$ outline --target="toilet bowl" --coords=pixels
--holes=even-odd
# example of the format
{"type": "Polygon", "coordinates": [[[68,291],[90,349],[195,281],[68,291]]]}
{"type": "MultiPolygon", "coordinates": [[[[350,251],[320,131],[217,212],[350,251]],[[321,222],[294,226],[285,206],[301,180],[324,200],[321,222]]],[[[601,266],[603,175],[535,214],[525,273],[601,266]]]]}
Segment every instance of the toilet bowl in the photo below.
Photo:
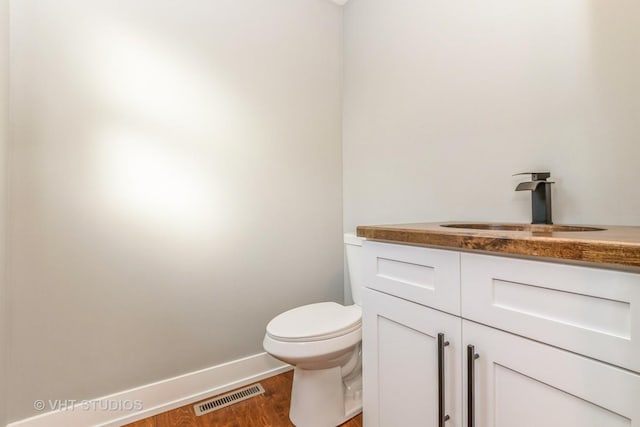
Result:
{"type": "Polygon", "coordinates": [[[361,328],[360,273],[359,251],[363,240],[352,234],[345,234],[345,242],[347,249],[347,258],[351,281],[352,294],[356,304],[347,306],[331,302],[324,302],[306,305],[289,310],[273,318],[267,326],[263,344],[265,351],[277,358],[294,366],[294,376],[291,395],[290,418],[296,427],[336,427],[362,411],[361,328]]]}

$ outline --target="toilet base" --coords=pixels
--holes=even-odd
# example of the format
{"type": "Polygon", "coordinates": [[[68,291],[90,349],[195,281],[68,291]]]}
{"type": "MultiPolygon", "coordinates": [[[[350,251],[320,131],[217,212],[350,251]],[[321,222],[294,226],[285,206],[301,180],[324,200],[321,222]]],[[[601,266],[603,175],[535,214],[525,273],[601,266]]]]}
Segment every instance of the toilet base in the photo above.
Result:
{"type": "Polygon", "coordinates": [[[298,427],[335,427],[360,413],[362,409],[362,398],[361,391],[347,394],[345,399],[345,388],[343,382],[341,367],[316,370],[307,370],[295,366],[290,411],[290,418],[293,424],[298,427]]]}

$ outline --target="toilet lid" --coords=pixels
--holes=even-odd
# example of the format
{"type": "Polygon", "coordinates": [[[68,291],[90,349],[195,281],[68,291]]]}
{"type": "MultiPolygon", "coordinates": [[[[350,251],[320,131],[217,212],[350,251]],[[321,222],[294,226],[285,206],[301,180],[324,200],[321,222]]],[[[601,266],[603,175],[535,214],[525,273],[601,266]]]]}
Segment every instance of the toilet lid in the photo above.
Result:
{"type": "Polygon", "coordinates": [[[323,302],[294,308],[275,317],[267,326],[267,332],[272,338],[282,341],[314,341],[338,337],[360,328],[362,315],[360,307],[356,305],[345,306],[332,302],[323,302]]]}

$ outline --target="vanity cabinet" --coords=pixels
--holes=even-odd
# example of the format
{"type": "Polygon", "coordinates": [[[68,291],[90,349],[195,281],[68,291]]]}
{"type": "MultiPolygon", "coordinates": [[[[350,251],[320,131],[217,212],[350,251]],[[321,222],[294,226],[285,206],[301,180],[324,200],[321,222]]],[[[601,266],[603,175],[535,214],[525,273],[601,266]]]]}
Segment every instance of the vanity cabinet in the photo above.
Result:
{"type": "Polygon", "coordinates": [[[366,427],[424,426],[435,427],[570,427],[623,426],[640,427],[640,275],[619,271],[403,245],[366,241],[364,245],[363,271],[366,288],[363,304],[364,423],[366,427]],[[443,334],[448,344],[444,349],[444,375],[438,375],[438,334],[443,334]]]}

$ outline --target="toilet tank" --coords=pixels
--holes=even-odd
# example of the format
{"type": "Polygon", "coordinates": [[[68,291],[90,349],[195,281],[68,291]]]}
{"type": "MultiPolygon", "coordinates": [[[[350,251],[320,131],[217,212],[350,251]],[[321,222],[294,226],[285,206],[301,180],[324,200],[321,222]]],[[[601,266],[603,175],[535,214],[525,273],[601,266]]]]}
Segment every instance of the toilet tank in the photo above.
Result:
{"type": "Polygon", "coordinates": [[[362,244],[365,239],[357,237],[354,233],[345,233],[344,236],[345,250],[351,288],[351,293],[354,303],[361,307],[362,303],[362,289],[364,288],[364,284],[362,280],[362,264],[361,260],[362,256],[362,244]]]}

